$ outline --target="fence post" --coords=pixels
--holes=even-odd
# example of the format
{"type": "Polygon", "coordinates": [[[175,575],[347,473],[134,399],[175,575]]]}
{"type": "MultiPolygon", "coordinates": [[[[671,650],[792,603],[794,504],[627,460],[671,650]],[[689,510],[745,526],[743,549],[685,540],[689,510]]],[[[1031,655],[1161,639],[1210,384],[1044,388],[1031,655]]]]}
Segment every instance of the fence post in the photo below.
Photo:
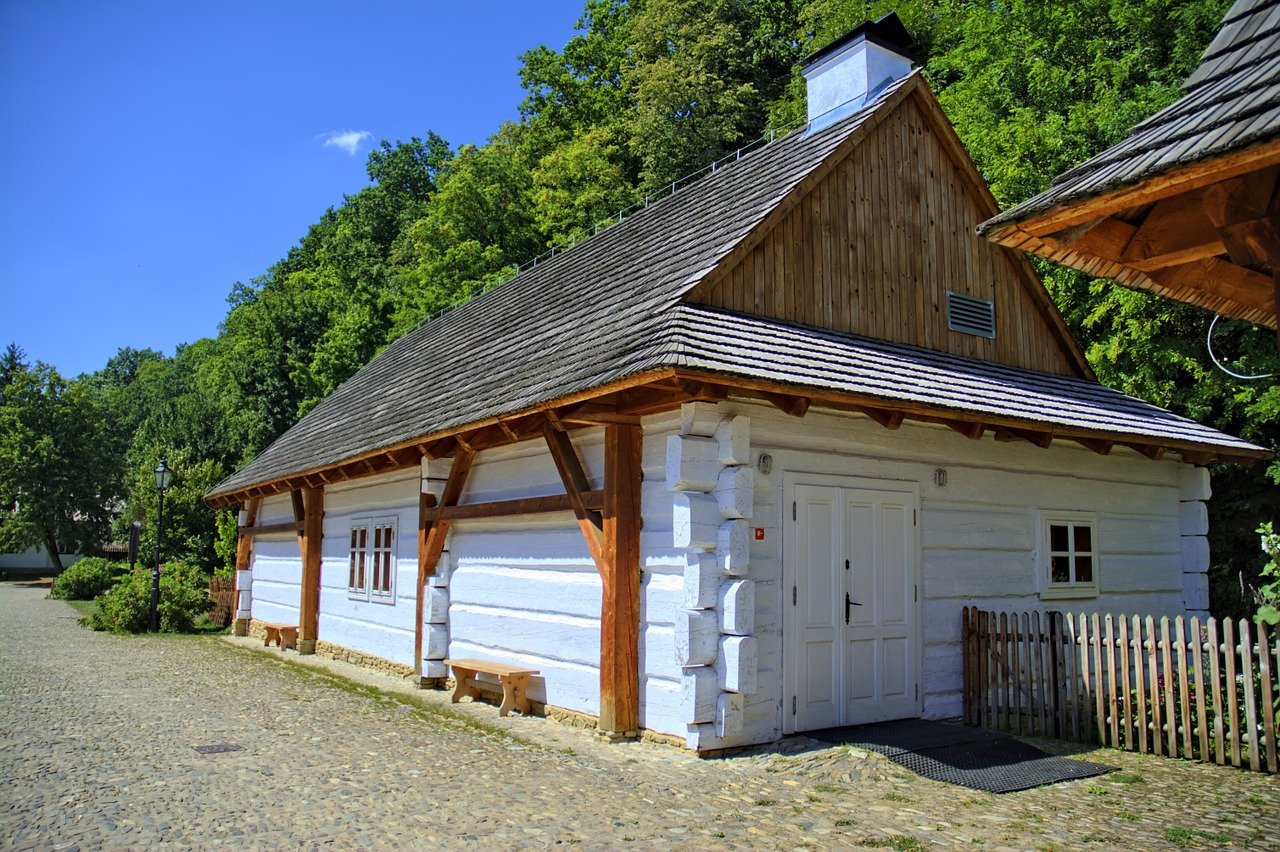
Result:
{"type": "Polygon", "coordinates": [[[1060,740],[1063,735],[1062,702],[1060,668],[1060,656],[1059,645],[1061,612],[1052,611],[1047,613],[1049,630],[1050,666],[1050,675],[1049,682],[1052,698],[1053,720],[1053,737],[1060,740]]]}

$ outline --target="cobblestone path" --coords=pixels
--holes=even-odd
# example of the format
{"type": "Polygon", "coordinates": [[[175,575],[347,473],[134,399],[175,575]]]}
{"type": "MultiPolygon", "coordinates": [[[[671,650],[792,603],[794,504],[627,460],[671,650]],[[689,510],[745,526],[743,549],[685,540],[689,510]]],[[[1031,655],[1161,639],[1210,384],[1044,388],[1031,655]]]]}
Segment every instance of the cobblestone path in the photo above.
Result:
{"type": "Polygon", "coordinates": [[[531,846],[579,843],[587,846],[824,847],[868,846],[913,849],[936,844],[1021,848],[1235,846],[1280,849],[1280,787],[1274,779],[1245,772],[1108,751],[1084,754],[1122,767],[1108,776],[997,797],[921,779],[879,757],[800,739],[725,760],[700,760],[666,745],[597,743],[589,733],[537,718],[499,717],[488,704],[448,706],[446,697],[339,663],[257,651],[214,637],[113,637],[80,628],[73,610],[39,589],[6,582],[0,586],[0,841],[3,848],[276,846],[419,847],[429,844],[531,846]],[[202,755],[194,746],[234,742],[244,750],[202,755]]]}

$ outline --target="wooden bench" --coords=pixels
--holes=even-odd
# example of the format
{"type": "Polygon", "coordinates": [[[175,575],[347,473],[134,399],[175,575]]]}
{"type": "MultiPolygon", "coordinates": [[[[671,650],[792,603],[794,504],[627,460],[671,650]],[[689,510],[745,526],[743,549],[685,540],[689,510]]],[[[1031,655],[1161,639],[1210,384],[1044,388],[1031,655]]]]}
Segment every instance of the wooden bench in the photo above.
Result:
{"type": "Polygon", "coordinates": [[[264,647],[269,647],[273,641],[282,649],[297,649],[298,626],[292,625],[262,622],[265,632],[264,647]]]}
{"type": "Polygon", "coordinates": [[[526,690],[530,677],[539,673],[539,670],[523,668],[506,664],[472,658],[447,659],[443,662],[452,668],[456,683],[451,699],[451,703],[458,703],[463,696],[479,699],[480,691],[469,682],[474,679],[478,672],[496,676],[503,690],[503,699],[499,708],[499,716],[505,716],[513,709],[519,710],[523,716],[531,712],[526,690]]]}

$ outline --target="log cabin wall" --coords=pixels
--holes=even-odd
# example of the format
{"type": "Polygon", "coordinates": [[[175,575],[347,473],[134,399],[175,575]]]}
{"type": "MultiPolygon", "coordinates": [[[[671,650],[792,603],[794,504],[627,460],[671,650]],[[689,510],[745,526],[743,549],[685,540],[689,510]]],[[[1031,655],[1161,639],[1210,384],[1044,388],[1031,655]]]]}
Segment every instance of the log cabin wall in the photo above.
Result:
{"type": "Polygon", "coordinates": [[[937,137],[930,121],[914,99],[909,99],[870,132],[743,260],[695,301],[708,305],[914,345],[1023,368],[1068,375],[1079,374],[1028,289],[1044,286],[1020,267],[1021,261],[976,235],[974,227],[992,212],[981,207],[967,188],[960,168],[937,137]],[[996,339],[947,330],[946,290],[995,301],[996,339]]]}

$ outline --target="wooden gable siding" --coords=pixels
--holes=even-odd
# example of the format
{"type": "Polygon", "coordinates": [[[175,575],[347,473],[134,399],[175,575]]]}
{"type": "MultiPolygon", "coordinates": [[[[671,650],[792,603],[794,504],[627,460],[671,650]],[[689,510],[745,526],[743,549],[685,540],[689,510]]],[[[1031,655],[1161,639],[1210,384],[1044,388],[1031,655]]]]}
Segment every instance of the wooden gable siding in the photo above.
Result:
{"type": "Polygon", "coordinates": [[[692,293],[692,302],[838,330],[1066,376],[1079,374],[1075,360],[1063,348],[1028,288],[1043,286],[1022,269],[1007,250],[986,242],[974,230],[992,211],[982,209],[965,186],[965,176],[933,132],[931,123],[914,99],[907,99],[866,136],[760,243],[705,291],[692,293]],[[995,301],[996,340],[947,330],[946,299],[947,289],[995,301]]]}

